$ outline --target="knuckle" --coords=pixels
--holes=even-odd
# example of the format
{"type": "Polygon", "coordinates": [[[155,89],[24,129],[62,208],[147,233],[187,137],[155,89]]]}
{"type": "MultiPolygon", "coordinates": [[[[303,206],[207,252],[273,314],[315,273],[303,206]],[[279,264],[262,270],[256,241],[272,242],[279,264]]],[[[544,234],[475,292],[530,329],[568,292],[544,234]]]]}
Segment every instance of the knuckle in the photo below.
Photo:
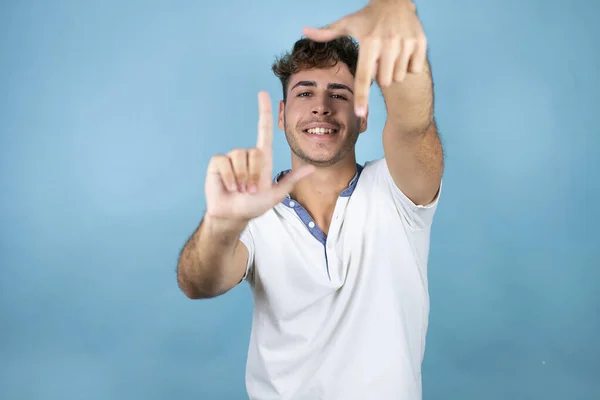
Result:
{"type": "Polygon", "coordinates": [[[249,164],[252,165],[258,163],[262,160],[264,155],[263,154],[262,150],[255,148],[248,150],[248,156],[249,164]]]}
{"type": "Polygon", "coordinates": [[[212,165],[220,168],[225,167],[230,165],[229,158],[227,155],[222,154],[218,154],[218,155],[213,156],[210,161],[209,164],[213,164],[212,165]]]}
{"type": "Polygon", "coordinates": [[[262,150],[258,148],[252,148],[247,151],[248,153],[248,157],[252,158],[256,158],[262,156],[262,150]]]}
{"type": "Polygon", "coordinates": [[[397,42],[401,39],[400,35],[394,32],[389,32],[385,37],[386,40],[393,43],[397,42]]]}
{"type": "Polygon", "coordinates": [[[245,150],[241,149],[232,149],[234,150],[230,150],[228,153],[229,158],[235,159],[239,158],[245,154],[245,150]]]}
{"type": "Polygon", "coordinates": [[[212,157],[209,162],[209,167],[211,167],[215,168],[220,166],[223,162],[228,161],[228,157],[225,155],[221,154],[217,154],[212,157]]]}
{"type": "Polygon", "coordinates": [[[405,75],[405,73],[406,71],[401,68],[398,68],[394,76],[394,79],[397,81],[402,81],[405,75]]]}
{"type": "Polygon", "coordinates": [[[401,40],[401,44],[403,48],[406,48],[413,47],[416,41],[412,38],[402,38],[401,40]]]}
{"type": "Polygon", "coordinates": [[[391,85],[392,81],[392,77],[388,74],[380,74],[379,80],[380,85],[385,86],[383,87],[388,87],[391,85]]]}
{"type": "Polygon", "coordinates": [[[363,40],[366,45],[372,46],[376,46],[380,42],[380,38],[375,34],[374,33],[370,33],[366,35],[363,40]]]}
{"type": "Polygon", "coordinates": [[[219,169],[219,170],[224,171],[232,170],[231,169],[231,163],[229,158],[225,156],[223,157],[218,159],[215,163],[219,169]]]}

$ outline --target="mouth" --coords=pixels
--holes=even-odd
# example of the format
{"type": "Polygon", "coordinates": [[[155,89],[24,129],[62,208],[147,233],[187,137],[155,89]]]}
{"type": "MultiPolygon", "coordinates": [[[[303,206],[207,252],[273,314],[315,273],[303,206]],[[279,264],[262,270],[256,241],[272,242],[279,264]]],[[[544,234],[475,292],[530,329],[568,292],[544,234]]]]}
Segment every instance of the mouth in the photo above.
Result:
{"type": "Polygon", "coordinates": [[[310,128],[308,129],[304,129],[303,132],[312,135],[318,136],[331,135],[335,134],[339,131],[337,129],[327,128],[310,128]]]}

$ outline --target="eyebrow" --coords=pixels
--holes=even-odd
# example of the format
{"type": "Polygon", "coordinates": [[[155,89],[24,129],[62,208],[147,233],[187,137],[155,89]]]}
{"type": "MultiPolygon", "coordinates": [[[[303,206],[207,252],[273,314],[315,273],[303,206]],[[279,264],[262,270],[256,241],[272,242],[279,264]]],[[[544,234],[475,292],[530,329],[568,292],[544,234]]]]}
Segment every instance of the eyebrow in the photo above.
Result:
{"type": "MultiPolygon", "coordinates": [[[[330,83],[327,85],[327,89],[330,90],[340,89],[349,91],[350,93],[354,94],[352,90],[346,85],[339,83],[330,83]]],[[[298,87],[303,86],[313,87],[317,87],[317,83],[314,81],[300,81],[294,85],[291,89],[292,90],[293,90],[298,87]]]]}

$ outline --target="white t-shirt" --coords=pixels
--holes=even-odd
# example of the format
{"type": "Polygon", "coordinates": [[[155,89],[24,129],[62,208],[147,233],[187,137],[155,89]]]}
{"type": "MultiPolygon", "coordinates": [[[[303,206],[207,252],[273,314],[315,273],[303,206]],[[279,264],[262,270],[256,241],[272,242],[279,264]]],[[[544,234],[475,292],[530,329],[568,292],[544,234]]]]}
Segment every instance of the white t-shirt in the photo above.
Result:
{"type": "Polygon", "coordinates": [[[427,271],[431,226],[439,196],[428,206],[416,206],[394,184],[384,158],[357,166],[357,174],[348,187],[338,198],[327,237],[319,228],[301,205],[288,198],[261,216],[251,221],[240,238],[250,251],[245,279],[250,285],[254,299],[254,310],[247,364],[246,385],[250,400],[420,400],[422,396],[421,373],[428,324],[429,306],[427,271]]]}

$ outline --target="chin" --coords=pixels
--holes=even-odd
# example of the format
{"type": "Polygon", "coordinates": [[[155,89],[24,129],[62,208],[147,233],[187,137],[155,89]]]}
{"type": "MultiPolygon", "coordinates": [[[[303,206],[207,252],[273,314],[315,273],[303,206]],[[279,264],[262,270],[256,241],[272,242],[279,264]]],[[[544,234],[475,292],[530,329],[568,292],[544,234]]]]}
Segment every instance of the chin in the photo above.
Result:
{"type": "Polygon", "coordinates": [[[346,142],[344,143],[337,138],[332,141],[325,140],[314,142],[316,141],[306,139],[305,133],[295,131],[293,135],[286,131],[286,138],[291,149],[294,155],[304,163],[313,165],[319,167],[334,165],[346,158],[352,151],[354,142],[346,142]]]}
{"type": "Polygon", "coordinates": [[[308,152],[306,153],[295,154],[306,163],[319,167],[328,166],[333,165],[339,162],[343,159],[342,155],[338,153],[308,152]]]}

